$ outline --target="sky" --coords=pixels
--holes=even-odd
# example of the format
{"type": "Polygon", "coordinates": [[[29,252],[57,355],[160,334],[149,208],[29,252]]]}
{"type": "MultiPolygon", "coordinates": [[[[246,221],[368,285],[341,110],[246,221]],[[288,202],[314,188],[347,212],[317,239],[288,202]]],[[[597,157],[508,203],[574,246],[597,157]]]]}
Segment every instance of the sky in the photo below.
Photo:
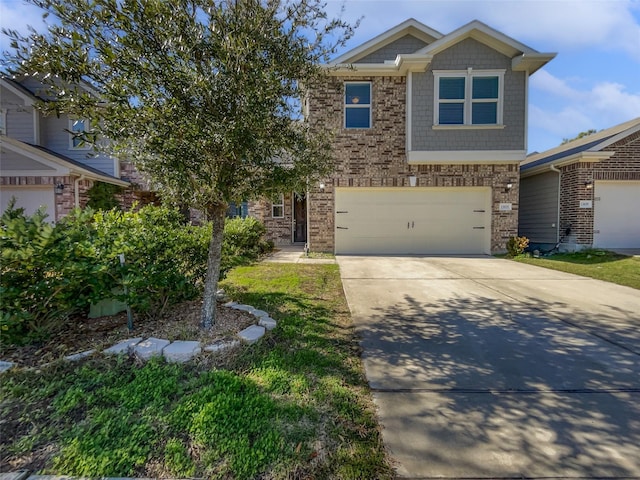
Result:
{"type": "MultiPolygon", "coordinates": [[[[345,0],[327,0],[327,14],[332,17],[338,16],[352,24],[361,19],[360,26],[340,53],[355,47],[412,17],[445,35],[474,20],[478,20],[540,52],[555,52],[558,56],[530,77],[529,90],[528,152],[543,151],[557,146],[565,139],[591,129],[602,130],[640,116],[640,0],[345,0]]],[[[27,24],[42,30],[41,12],[19,0],[0,0],[0,24],[26,33],[27,24]]],[[[7,49],[8,44],[4,36],[0,41],[1,50],[7,49]]]]}

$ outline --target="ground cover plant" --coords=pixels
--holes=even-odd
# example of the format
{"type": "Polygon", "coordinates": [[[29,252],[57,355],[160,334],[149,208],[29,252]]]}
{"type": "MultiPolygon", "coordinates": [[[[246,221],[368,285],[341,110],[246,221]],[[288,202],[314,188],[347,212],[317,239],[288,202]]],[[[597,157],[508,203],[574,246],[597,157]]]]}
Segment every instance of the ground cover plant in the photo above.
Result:
{"type": "Polygon", "coordinates": [[[640,258],[627,256],[604,250],[587,250],[582,252],[570,253],[560,253],[545,257],[537,258],[525,256],[518,256],[512,260],[516,261],[593,278],[635,288],[640,290],[640,258]]]}
{"type": "Polygon", "coordinates": [[[52,473],[93,476],[122,476],[227,478],[311,478],[376,479],[393,478],[383,447],[360,357],[336,265],[264,264],[233,269],[222,283],[233,298],[269,311],[278,321],[278,327],[252,348],[240,348],[223,357],[205,357],[186,365],[171,365],[158,360],[141,365],[131,360],[95,357],[79,364],[60,363],[40,371],[20,371],[6,374],[0,387],[3,436],[0,445],[0,468],[39,468],[52,473]]]}

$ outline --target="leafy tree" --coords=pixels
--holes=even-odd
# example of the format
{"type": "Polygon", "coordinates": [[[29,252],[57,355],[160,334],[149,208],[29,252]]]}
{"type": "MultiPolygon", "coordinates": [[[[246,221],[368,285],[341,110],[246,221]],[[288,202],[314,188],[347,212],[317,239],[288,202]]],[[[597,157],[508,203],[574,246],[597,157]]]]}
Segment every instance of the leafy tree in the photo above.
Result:
{"type": "Polygon", "coordinates": [[[215,294],[219,272],[224,219],[228,203],[298,188],[332,169],[328,134],[299,121],[306,89],[314,85],[326,75],[321,66],[352,34],[352,27],[338,19],[328,19],[320,0],[28,0],[56,18],[44,35],[33,31],[26,37],[13,30],[2,30],[10,37],[13,50],[4,73],[37,76],[59,100],[40,107],[51,113],[69,113],[81,118],[91,118],[94,133],[111,139],[112,153],[131,156],[138,168],[149,174],[164,196],[207,212],[213,224],[203,308],[203,326],[210,327],[215,320],[215,294]]]}
{"type": "Polygon", "coordinates": [[[575,137],[570,139],[566,138],[563,138],[561,145],[563,145],[572,141],[580,139],[593,134],[597,133],[597,130],[593,129],[589,129],[589,130],[581,132],[575,137]]]}

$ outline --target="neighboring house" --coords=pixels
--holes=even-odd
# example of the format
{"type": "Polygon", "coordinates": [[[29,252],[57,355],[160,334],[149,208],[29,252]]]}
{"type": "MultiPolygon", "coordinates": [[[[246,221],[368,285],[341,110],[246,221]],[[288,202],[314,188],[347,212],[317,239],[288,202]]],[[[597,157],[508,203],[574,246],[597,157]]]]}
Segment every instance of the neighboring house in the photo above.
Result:
{"type": "Polygon", "coordinates": [[[41,84],[32,78],[17,80],[0,77],[0,209],[4,211],[12,198],[16,198],[16,206],[24,208],[27,214],[31,214],[41,207],[45,208],[51,221],[56,221],[68,213],[75,207],[83,207],[87,201],[86,191],[97,181],[115,185],[125,188],[119,199],[125,208],[137,200],[145,200],[149,193],[131,186],[144,183],[132,164],[105,155],[95,154],[91,147],[85,145],[70,133],[84,131],[89,128],[89,120],[71,118],[66,115],[43,115],[34,105],[39,101],[56,101],[44,96],[41,84]]]}
{"type": "Polygon", "coordinates": [[[543,250],[554,247],[559,242],[561,249],[570,251],[593,247],[600,248],[640,248],[640,117],[630,121],[565,144],[550,150],[529,156],[521,165],[521,178],[519,234],[528,237],[532,245],[543,250]]]}
{"type": "Polygon", "coordinates": [[[478,254],[504,251],[509,238],[517,234],[519,177],[519,166],[527,152],[527,78],[556,55],[538,52],[476,20],[445,36],[412,18],[337,58],[328,68],[329,82],[311,92],[306,105],[306,119],[310,124],[333,131],[334,174],[299,194],[283,195],[273,200],[250,203],[249,213],[264,221],[271,239],[280,244],[306,242],[311,250],[350,254],[478,254]]]}

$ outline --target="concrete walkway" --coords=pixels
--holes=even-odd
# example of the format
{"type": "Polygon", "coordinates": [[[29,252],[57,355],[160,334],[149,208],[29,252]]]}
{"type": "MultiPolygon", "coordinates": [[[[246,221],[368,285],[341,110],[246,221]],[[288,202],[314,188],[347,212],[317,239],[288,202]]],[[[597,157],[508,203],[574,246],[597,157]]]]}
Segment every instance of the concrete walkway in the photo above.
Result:
{"type": "Polygon", "coordinates": [[[374,394],[385,442],[397,462],[397,475],[407,478],[640,478],[640,293],[635,289],[490,257],[337,257],[349,306],[362,341],[365,370],[374,394]]]}
{"type": "Polygon", "coordinates": [[[275,251],[262,261],[269,263],[300,263],[323,264],[335,264],[336,260],[333,258],[317,258],[307,257],[304,253],[304,246],[300,245],[287,245],[283,246],[277,246],[275,251]]]}

